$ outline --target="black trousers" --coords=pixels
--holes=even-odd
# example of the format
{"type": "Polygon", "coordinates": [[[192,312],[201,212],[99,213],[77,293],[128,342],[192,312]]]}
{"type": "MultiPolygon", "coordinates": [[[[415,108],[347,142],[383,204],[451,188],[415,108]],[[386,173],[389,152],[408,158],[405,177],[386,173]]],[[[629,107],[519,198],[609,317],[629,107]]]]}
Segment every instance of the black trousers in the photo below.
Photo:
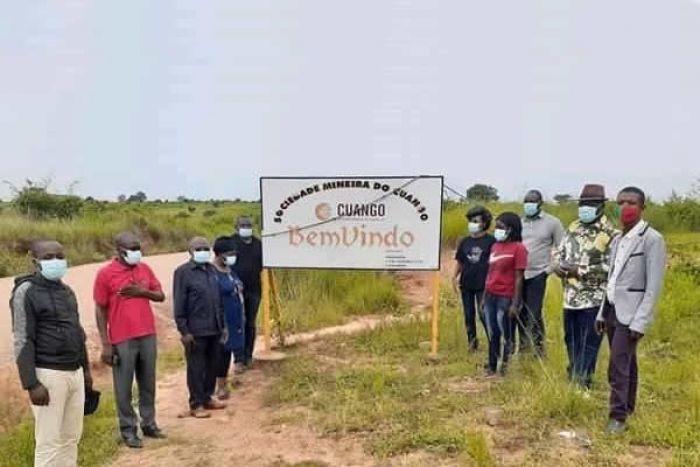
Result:
{"type": "Polygon", "coordinates": [[[220,335],[195,337],[195,341],[191,348],[186,351],[187,373],[187,382],[190,395],[189,400],[190,409],[200,408],[210,401],[215,391],[217,372],[219,363],[220,351],[220,335]]]}
{"type": "Polygon", "coordinates": [[[520,351],[526,351],[534,347],[535,351],[539,354],[544,354],[545,329],[542,311],[544,298],[546,290],[547,273],[542,273],[539,275],[525,280],[523,286],[523,308],[518,322],[519,348],[520,351]]]}
{"type": "Polygon", "coordinates": [[[608,373],[608,377],[611,390],[609,406],[609,418],[623,422],[635,412],[638,383],[637,346],[638,341],[631,338],[629,327],[620,323],[616,318],[614,307],[610,307],[606,320],[607,334],[610,346],[610,355],[608,373]]]}
{"type": "Polygon", "coordinates": [[[245,327],[244,325],[245,344],[243,350],[235,352],[235,362],[238,363],[248,364],[252,362],[253,355],[256,337],[257,323],[257,315],[261,300],[261,293],[250,293],[244,291],[245,327]]]}

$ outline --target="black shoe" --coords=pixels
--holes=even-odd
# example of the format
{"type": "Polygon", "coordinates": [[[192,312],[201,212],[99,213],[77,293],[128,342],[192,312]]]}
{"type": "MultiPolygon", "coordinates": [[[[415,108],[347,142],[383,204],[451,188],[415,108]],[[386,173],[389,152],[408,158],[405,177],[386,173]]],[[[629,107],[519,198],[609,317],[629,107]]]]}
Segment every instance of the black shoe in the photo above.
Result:
{"type": "Polygon", "coordinates": [[[158,427],[152,428],[148,427],[144,427],[143,429],[142,427],[143,435],[146,437],[156,439],[166,439],[167,437],[158,427]]]}
{"type": "Polygon", "coordinates": [[[618,435],[622,433],[626,430],[626,426],[625,422],[620,421],[611,419],[608,423],[606,430],[607,433],[611,435],[618,435]]]}
{"type": "Polygon", "coordinates": [[[123,439],[124,444],[128,447],[134,449],[139,449],[143,448],[143,443],[141,439],[134,435],[133,436],[125,437],[123,439]]]}

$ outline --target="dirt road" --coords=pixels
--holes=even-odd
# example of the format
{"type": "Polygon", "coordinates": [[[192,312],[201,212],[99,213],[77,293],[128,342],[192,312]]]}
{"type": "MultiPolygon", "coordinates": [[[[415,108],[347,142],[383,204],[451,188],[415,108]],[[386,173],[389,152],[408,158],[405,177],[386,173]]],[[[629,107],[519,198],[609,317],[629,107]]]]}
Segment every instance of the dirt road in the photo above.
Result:
{"type": "MultiPolygon", "coordinates": [[[[81,321],[88,335],[88,346],[93,358],[100,344],[94,316],[94,303],[92,297],[93,282],[97,272],[105,263],[94,263],[70,268],[64,281],[71,286],[77,295],[81,321]]],[[[11,316],[9,309],[9,300],[14,281],[14,278],[1,278],[0,283],[0,343],[0,366],[13,362],[11,316]]],[[[151,266],[161,282],[167,297],[169,297],[172,286],[172,277],[174,269],[188,258],[186,253],[177,253],[145,257],[144,262],[151,266]]],[[[158,325],[159,331],[167,332],[172,323],[170,301],[166,298],[165,302],[161,304],[155,304],[154,310],[158,319],[158,325]]]]}

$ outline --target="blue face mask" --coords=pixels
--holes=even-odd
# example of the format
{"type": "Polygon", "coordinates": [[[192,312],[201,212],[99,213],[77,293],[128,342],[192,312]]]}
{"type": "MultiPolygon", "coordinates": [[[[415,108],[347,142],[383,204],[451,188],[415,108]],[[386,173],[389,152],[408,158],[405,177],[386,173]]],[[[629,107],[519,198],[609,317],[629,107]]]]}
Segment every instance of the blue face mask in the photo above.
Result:
{"type": "Polygon", "coordinates": [[[193,259],[195,263],[200,264],[204,264],[209,262],[211,257],[211,252],[209,251],[193,251],[193,259]]]}
{"type": "Polygon", "coordinates": [[[124,257],[124,261],[128,264],[134,266],[140,262],[142,258],[142,252],[139,250],[125,250],[124,257]]]}
{"type": "Polygon", "coordinates": [[[54,281],[58,281],[63,278],[67,271],[67,261],[64,259],[52,259],[50,260],[42,260],[38,261],[40,268],[40,272],[42,276],[48,280],[54,281]]]}
{"type": "Polygon", "coordinates": [[[231,255],[233,256],[226,256],[225,259],[225,264],[228,266],[233,266],[235,265],[237,260],[237,256],[235,255],[231,255]]]}
{"type": "Polygon", "coordinates": [[[524,214],[528,217],[533,217],[537,215],[539,211],[539,205],[538,203],[530,202],[525,202],[523,205],[524,214]]]}
{"type": "Polygon", "coordinates": [[[469,222],[468,225],[468,229],[471,234],[473,234],[481,232],[481,224],[477,222],[469,222]]]}
{"type": "Polygon", "coordinates": [[[586,224],[594,222],[598,216],[598,209],[593,206],[579,206],[578,211],[580,221],[586,224]]]}
{"type": "Polygon", "coordinates": [[[495,229],[494,234],[495,239],[499,242],[503,242],[504,241],[508,238],[508,234],[506,230],[504,229],[497,229],[499,228],[495,229]]]}

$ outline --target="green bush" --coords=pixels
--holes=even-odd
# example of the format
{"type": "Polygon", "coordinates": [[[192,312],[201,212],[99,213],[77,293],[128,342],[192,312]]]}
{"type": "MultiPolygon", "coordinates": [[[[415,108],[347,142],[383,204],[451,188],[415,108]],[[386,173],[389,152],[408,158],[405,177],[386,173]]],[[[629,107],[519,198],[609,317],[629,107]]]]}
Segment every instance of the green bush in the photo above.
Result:
{"type": "Polygon", "coordinates": [[[62,195],[49,193],[48,188],[48,183],[38,184],[28,179],[25,186],[21,188],[13,188],[15,192],[15,196],[12,202],[13,207],[23,215],[34,218],[43,219],[48,218],[67,219],[71,219],[75,217],[80,213],[83,206],[83,201],[80,197],[72,195],[62,195]]]}

